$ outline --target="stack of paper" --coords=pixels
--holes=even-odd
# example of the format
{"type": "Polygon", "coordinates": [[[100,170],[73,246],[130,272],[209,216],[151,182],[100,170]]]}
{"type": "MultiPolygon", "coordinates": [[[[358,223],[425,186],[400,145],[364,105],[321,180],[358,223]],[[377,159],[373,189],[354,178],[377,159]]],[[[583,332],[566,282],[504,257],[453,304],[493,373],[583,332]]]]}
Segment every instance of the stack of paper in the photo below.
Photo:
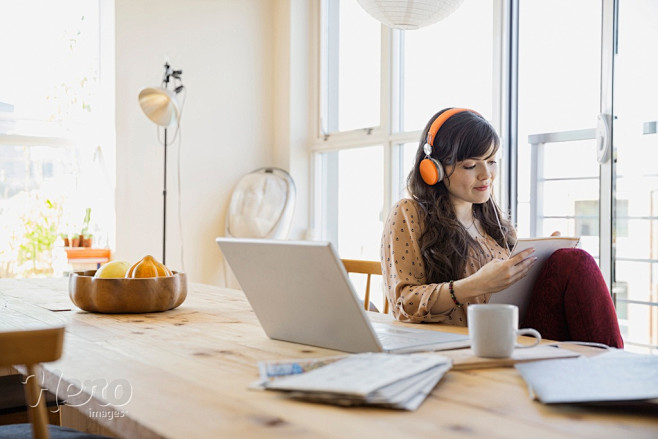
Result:
{"type": "Polygon", "coordinates": [[[527,383],[531,396],[544,403],[590,403],[652,400],[658,397],[658,356],[633,354],[614,350],[592,357],[583,357],[576,359],[552,360],[515,365],[527,383]]]}
{"type": "Polygon", "coordinates": [[[260,363],[261,379],[260,386],[266,389],[286,392],[288,396],[303,400],[349,406],[354,405],[367,405],[409,410],[417,409],[452,364],[450,359],[441,355],[431,354],[422,354],[400,355],[381,353],[368,353],[323,359],[319,361],[295,360],[288,362],[260,363]]]}

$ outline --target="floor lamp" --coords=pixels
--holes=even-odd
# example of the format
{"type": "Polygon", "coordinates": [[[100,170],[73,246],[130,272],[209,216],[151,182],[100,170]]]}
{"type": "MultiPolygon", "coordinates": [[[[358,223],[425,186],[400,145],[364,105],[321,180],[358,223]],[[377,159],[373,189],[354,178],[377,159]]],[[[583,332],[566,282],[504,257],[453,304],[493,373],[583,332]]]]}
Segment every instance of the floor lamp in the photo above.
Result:
{"type": "Polygon", "coordinates": [[[164,66],[165,70],[161,87],[148,87],[141,90],[139,94],[139,105],[147,117],[157,125],[164,128],[164,174],[163,197],[163,240],[162,263],[166,265],[166,222],[167,180],[167,161],[168,129],[179,126],[182,108],[179,104],[177,96],[184,88],[181,82],[181,78],[182,70],[173,70],[167,61],[164,66]],[[173,89],[169,88],[171,82],[173,89]]]}

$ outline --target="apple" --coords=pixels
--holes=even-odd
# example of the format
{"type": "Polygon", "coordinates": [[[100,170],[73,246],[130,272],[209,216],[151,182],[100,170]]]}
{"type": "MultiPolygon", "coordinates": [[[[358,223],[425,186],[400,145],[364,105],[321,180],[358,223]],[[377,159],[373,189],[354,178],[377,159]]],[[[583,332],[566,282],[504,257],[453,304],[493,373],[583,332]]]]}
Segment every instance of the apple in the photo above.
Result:
{"type": "Polygon", "coordinates": [[[118,260],[106,263],[99,268],[94,275],[95,278],[123,278],[128,270],[132,265],[126,261],[118,260]]]}

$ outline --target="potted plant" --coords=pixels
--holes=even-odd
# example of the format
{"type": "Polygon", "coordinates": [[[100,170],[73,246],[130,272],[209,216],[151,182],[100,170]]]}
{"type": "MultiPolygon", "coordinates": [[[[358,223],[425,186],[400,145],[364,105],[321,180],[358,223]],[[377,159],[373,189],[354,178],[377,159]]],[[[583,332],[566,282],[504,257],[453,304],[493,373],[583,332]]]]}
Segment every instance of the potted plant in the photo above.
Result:
{"type": "Polygon", "coordinates": [[[81,244],[82,247],[92,247],[92,234],[90,233],[86,233],[82,235],[83,237],[81,244]]]}
{"type": "Polygon", "coordinates": [[[61,208],[57,203],[49,199],[42,201],[38,195],[34,199],[34,209],[22,216],[23,225],[25,231],[19,244],[16,258],[20,267],[24,266],[22,276],[31,276],[48,275],[52,273],[52,251],[58,236],[59,219],[61,215],[61,208]]]}
{"type": "Polygon", "coordinates": [[[78,239],[78,245],[82,247],[91,247],[92,237],[91,233],[89,233],[89,226],[91,214],[91,208],[86,208],[85,215],[80,233],[78,239]]]}

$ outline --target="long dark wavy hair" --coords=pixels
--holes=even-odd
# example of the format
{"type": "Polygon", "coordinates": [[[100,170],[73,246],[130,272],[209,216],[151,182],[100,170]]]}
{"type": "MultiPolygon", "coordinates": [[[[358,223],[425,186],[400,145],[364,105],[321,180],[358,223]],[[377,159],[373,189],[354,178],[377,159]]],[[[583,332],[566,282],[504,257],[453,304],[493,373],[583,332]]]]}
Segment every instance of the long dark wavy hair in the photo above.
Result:
{"type": "MultiPolygon", "coordinates": [[[[462,278],[469,250],[475,250],[474,254],[481,255],[482,250],[479,244],[471,237],[458,220],[447,189],[443,181],[431,186],[425,183],[420,176],[419,167],[421,161],[425,158],[424,147],[431,124],[446,108],[435,114],[428,122],[422,134],[417,152],[414,166],[408,177],[407,184],[410,195],[419,204],[424,228],[420,241],[421,254],[425,263],[426,279],[431,283],[445,282],[462,278]]],[[[453,166],[458,162],[471,158],[479,158],[488,154],[492,157],[500,148],[500,139],[492,126],[482,116],[470,111],[464,111],[453,115],[444,122],[434,139],[431,156],[441,162],[444,167],[453,166]]],[[[473,205],[473,213],[484,229],[501,247],[505,248],[505,241],[511,249],[516,241],[516,231],[492,198],[487,202],[473,205]],[[501,222],[499,227],[497,216],[501,222]]]]}

